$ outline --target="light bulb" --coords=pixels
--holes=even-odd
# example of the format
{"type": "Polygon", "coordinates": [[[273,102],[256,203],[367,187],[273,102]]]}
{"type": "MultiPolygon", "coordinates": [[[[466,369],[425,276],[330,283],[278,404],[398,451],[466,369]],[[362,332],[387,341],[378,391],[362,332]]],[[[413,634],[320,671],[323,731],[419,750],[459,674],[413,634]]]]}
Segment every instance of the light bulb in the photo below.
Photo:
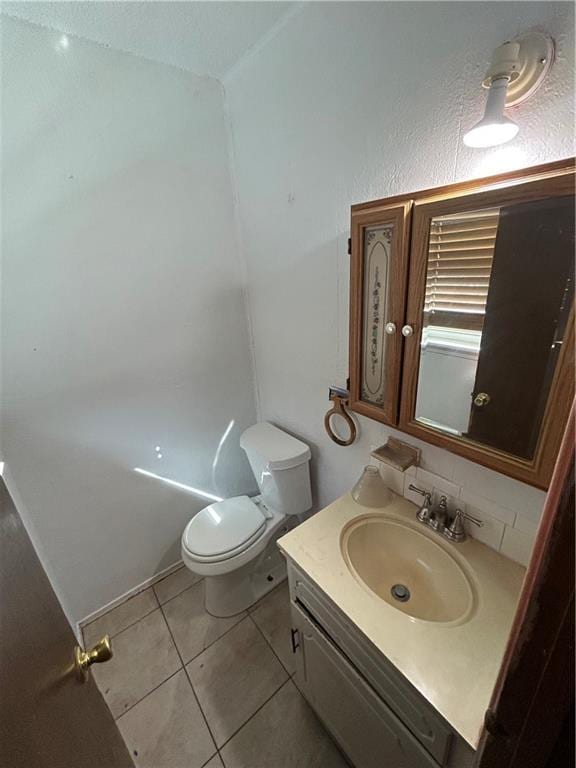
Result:
{"type": "Polygon", "coordinates": [[[501,77],[493,80],[488,93],[484,116],[477,124],[464,135],[463,140],[467,146],[475,148],[491,147],[508,142],[517,135],[519,128],[516,123],[504,115],[504,111],[506,99],[506,92],[509,81],[507,77],[501,77]]]}
{"type": "Polygon", "coordinates": [[[505,117],[505,122],[493,123],[489,123],[482,120],[473,128],[464,135],[464,143],[468,146],[474,148],[484,148],[491,147],[506,143],[512,139],[517,135],[519,128],[517,124],[505,117]]]}

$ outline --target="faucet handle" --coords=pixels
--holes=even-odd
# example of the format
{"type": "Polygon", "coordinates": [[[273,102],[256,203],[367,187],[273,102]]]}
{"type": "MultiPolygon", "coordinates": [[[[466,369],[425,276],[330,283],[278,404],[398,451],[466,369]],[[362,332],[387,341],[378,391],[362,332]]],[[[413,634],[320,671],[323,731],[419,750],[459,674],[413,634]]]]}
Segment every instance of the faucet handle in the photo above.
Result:
{"type": "Polygon", "coordinates": [[[457,510],[460,511],[465,519],[474,524],[478,527],[483,527],[485,523],[481,520],[464,512],[461,511],[463,510],[457,510]]]}
{"type": "Polygon", "coordinates": [[[431,494],[427,491],[416,486],[412,484],[409,484],[409,490],[410,490],[419,494],[424,497],[427,495],[431,496],[431,494]]]}
{"type": "Polygon", "coordinates": [[[445,537],[451,541],[456,543],[463,542],[467,537],[463,521],[465,518],[479,527],[481,527],[485,524],[479,519],[469,515],[460,509],[457,509],[455,515],[450,524],[446,526],[442,532],[445,537]]]}
{"type": "Polygon", "coordinates": [[[423,523],[428,523],[431,516],[431,512],[432,496],[430,492],[419,488],[411,484],[410,483],[409,489],[423,496],[424,500],[421,507],[416,516],[419,521],[423,523]]]}

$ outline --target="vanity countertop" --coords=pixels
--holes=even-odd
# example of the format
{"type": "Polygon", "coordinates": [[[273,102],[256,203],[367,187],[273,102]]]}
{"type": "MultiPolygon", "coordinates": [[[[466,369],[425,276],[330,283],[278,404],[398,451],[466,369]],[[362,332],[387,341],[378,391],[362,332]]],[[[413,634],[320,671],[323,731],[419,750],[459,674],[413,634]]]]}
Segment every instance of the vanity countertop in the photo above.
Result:
{"type": "Polygon", "coordinates": [[[481,729],[502,660],[526,569],[471,538],[462,543],[452,544],[430,530],[428,536],[442,544],[467,571],[476,595],[475,610],[465,623],[453,625],[413,619],[382,600],[357,580],[348,569],[341,550],[341,534],[346,525],[356,518],[375,513],[423,529],[415,519],[416,505],[398,496],[382,509],[362,507],[346,494],[282,537],[278,543],[284,554],[309,576],[375,646],[436,709],[470,746],[477,748],[481,729]]]}

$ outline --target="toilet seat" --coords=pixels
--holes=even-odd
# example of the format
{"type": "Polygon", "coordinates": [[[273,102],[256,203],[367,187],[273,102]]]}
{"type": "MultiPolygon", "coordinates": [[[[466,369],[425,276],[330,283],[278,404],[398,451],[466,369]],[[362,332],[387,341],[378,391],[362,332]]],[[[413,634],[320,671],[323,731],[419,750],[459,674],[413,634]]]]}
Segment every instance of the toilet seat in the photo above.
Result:
{"type": "Polygon", "coordinates": [[[201,510],[187,525],[182,538],[182,543],[191,557],[199,562],[221,562],[241,554],[263,535],[266,527],[267,517],[261,507],[252,499],[245,495],[227,499],[210,505],[201,510]]]}

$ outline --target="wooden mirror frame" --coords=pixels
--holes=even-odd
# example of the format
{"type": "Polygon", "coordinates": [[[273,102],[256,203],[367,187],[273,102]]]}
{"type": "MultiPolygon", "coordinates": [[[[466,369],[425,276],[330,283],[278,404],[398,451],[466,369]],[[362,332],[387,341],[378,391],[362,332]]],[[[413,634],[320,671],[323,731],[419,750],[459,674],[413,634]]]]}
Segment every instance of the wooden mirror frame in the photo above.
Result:
{"type": "Polygon", "coordinates": [[[358,205],[352,207],[350,323],[350,406],[352,410],[397,428],[402,431],[501,473],[543,489],[548,487],[574,395],[574,328],[575,314],[572,308],[547,403],[533,460],[526,460],[465,438],[451,435],[416,421],[415,416],[429,229],[430,218],[440,212],[444,214],[486,206],[574,194],[575,165],[573,158],[539,166],[358,205]],[[401,376],[392,364],[389,390],[397,393],[396,401],[383,410],[360,400],[362,348],[362,298],[363,294],[362,249],[362,228],[366,222],[375,227],[382,221],[382,212],[404,205],[404,222],[410,237],[408,294],[397,294],[395,310],[401,316],[399,304],[405,307],[404,319],[399,321],[413,327],[415,333],[406,340],[399,336],[395,360],[403,359],[401,376]]]}

